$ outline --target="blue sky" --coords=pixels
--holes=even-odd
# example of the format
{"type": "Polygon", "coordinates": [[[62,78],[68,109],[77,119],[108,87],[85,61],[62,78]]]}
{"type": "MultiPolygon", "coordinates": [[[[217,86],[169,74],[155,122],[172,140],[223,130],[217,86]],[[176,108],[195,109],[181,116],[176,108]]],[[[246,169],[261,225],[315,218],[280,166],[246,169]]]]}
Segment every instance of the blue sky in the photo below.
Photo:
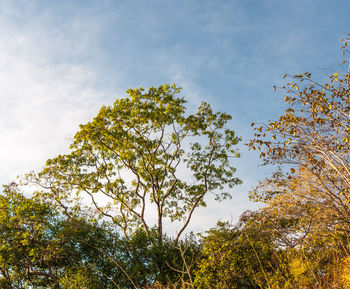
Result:
{"type": "MultiPolygon", "coordinates": [[[[327,75],[335,71],[340,60],[340,39],[350,32],[349,23],[350,1],[300,0],[188,1],[116,1],[71,1],[20,1],[1,0],[0,5],[0,182],[5,184],[11,181],[19,174],[40,169],[46,159],[67,151],[67,147],[79,124],[91,119],[102,104],[112,104],[115,98],[124,96],[126,88],[157,86],[163,83],[175,83],[182,87],[191,109],[204,100],[210,103],[214,109],[230,113],[234,117],[230,124],[246,143],[252,135],[250,123],[270,120],[282,111],[283,92],[273,93],[272,86],[280,84],[283,73],[311,72],[320,80],[326,79],[327,75]]],[[[238,173],[245,183],[232,191],[233,199],[220,204],[210,200],[207,209],[198,211],[194,219],[192,229],[201,230],[213,226],[218,219],[236,219],[246,209],[257,207],[248,201],[247,192],[266,174],[267,168],[258,168],[259,161],[255,153],[249,152],[241,145],[242,158],[236,162],[238,173]]]]}

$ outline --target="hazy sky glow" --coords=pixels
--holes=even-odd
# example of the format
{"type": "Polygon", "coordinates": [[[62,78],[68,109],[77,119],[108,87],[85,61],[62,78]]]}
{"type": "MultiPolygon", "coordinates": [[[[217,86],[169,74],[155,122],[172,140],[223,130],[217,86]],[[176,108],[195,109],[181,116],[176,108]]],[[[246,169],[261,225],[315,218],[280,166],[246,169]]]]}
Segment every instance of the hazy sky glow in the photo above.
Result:
{"type": "Polygon", "coordinates": [[[218,204],[210,200],[207,209],[197,211],[193,221],[193,229],[206,229],[214,225],[218,219],[236,219],[245,209],[257,207],[248,201],[247,192],[265,175],[266,169],[257,167],[259,161],[255,153],[247,152],[243,145],[252,135],[250,123],[272,119],[281,112],[283,93],[272,93],[272,86],[281,83],[281,76],[285,73],[312,72],[320,81],[337,69],[336,63],[341,59],[339,40],[350,31],[350,1],[299,0],[187,1],[120,1],[116,0],[76,1],[69,0],[53,1],[21,1],[1,0],[0,5],[0,183],[5,184],[15,179],[17,175],[41,168],[47,158],[67,152],[68,145],[79,124],[87,122],[94,116],[102,104],[112,104],[117,97],[125,96],[126,88],[157,86],[164,83],[175,83],[182,87],[191,110],[203,100],[210,102],[214,110],[229,112],[233,117],[232,126],[242,138],[242,158],[235,163],[239,174],[245,184],[232,191],[233,199],[218,204]]]}

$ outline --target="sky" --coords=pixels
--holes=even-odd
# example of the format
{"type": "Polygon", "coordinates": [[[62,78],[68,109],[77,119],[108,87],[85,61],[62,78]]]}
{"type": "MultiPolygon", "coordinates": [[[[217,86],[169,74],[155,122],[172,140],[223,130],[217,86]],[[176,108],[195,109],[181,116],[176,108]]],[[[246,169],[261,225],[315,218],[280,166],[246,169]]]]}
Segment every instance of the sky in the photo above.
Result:
{"type": "Polygon", "coordinates": [[[321,82],[337,69],[337,63],[341,61],[340,41],[350,30],[350,2],[337,0],[246,0],[242,1],[230,0],[183,0],[171,1],[165,0],[131,1],[105,0],[16,1],[1,0],[0,5],[0,184],[8,184],[18,176],[33,170],[38,172],[47,159],[68,152],[68,146],[79,125],[91,120],[96,114],[100,106],[113,104],[115,99],[126,96],[125,90],[130,88],[158,86],[164,83],[174,83],[184,88],[182,93],[188,101],[189,110],[194,109],[203,101],[209,102],[214,110],[232,114],[232,120],[229,125],[243,139],[240,145],[241,158],[232,162],[244,184],[232,190],[232,200],[217,203],[209,196],[207,208],[198,210],[194,216],[190,228],[196,231],[207,230],[219,220],[236,220],[246,209],[256,209],[259,205],[252,203],[248,200],[248,192],[272,170],[259,166],[260,162],[256,153],[248,151],[244,145],[254,135],[249,123],[260,123],[276,117],[283,109],[282,101],[284,96],[282,91],[273,92],[272,87],[283,83],[282,77],[285,73],[294,74],[309,71],[321,82]]]}

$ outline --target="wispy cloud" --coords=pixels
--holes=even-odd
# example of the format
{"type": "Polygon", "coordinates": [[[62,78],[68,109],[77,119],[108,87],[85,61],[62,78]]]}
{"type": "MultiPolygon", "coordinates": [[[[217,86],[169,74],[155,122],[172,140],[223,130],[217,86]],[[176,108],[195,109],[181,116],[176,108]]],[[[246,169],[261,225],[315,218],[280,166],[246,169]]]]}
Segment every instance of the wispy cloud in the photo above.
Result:
{"type": "MultiPolygon", "coordinates": [[[[7,17],[1,17],[0,22],[0,131],[1,146],[0,153],[1,165],[0,182],[5,183],[10,181],[17,175],[32,169],[38,169],[48,157],[66,150],[68,141],[73,134],[79,124],[91,118],[101,104],[101,100],[105,97],[106,91],[95,89],[96,75],[89,67],[82,64],[75,64],[70,61],[56,62],[54,55],[59,50],[56,45],[75,47],[70,35],[59,33],[50,33],[45,25],[45,19],[41,19],[42,22],[24,28],[14,23],[7,17]]],[[[3,5],[2,9],[3,15],[18,13],[3,5]]],[[[79,49],[89,48],[89,42],[79,43],[79,49]]],[[[79,28],[73,26],[76,34],[79,34],[79,28]]]]}

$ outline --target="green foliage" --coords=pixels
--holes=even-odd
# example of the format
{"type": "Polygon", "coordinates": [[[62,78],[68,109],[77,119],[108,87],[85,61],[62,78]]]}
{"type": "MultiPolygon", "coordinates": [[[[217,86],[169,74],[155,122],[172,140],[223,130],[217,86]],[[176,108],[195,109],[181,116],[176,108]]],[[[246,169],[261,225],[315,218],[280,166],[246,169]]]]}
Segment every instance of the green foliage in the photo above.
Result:
{"type": "Polygon", "coordinates": [[[89,221],[82,216],[74,215],[65,216],[60,212],[59,208],[37,196],[25,197],[19,190],[18,185],[12,184],[5,187],[0,197],[0,273],[2,285],[5,289],[8,283],[8,288],[59,288],[62,278],[77,266],[86,272],[90,271],[89,280],[93,279],[100,283],[103,288],[107,288],[108,282],[101,274],[102,269],[108,273],[108,262],[101,261],[99,248],[111,246],[113,249],[114,239],[119,236],[114,234],[112,230],[107,235],[105,226],[89,221]]]}
{"type": "Polygon", "coordinates": [[[226,223],[219,223],[216,228],[210,230],[203,240],[202,257],[195,272],[194,284],[196,288],[271,288],[275,289],[314,288],[346,288],[349,277],[349,266],[348,255],[344,254],[344,249],[349,248],[349,241],[345,238],[340,245],[338,241],[339,237],[327,238],[322,237],[312,243],[294,244],[285,239],[294,237],[287,234],[295,234],[293,221],[285,223],[283,214],[280,221],[266,214],[269,213],[263,209],[258,212],[247,212],[241,216],[241,220],[237,225],[233,226],[226,223]],[[285,224],[282,232],[277,231],[281,228],[281,223],[285,224]]]}
{"type": "Polygon", "coordinates": [[[125,237],[142,227],[149,236],[154,225],[157,229],[158,242],[162,242],[163,230],[163,220],[178,221],[181,225],[176,237],[177,241],[189,223],[193,213],[197,207],[206,205],[204,197],[208,192],[216,193],[218,201],[229,197],[227,189],[242,182],[234,176],[235,168],[231,167],[230,158],[239,156],[234,147],[240,140],[233,131],[225,127],[231,118],[227,113],[214,113],[208,104],[202,102],[196,114],[186,114],[185,99],[177,96],[181,89],[175,86],[163,85],[157,88],[152,87],[146,92],[143,88],[127,90],[128,97],[115,100],[114,106],[103,106],[92,121],[80,127],[70,147],[70,154],[62,155],[47,161],[46,166],[38,176],[32,176],[31,180],[45,188],[50,197],[55,199],[62,207],[67,206],[72,193],[83,194],[90,198],[99,215],[110,220],[123,231],[125,237]],[[152,209],[157,216],[156,224],[147,220],[146,216],[152,209]],[[102,205],[98,200],[101,196],[105,201],[102,205]]]}
{"type": "MultiPolygon", "coordinates": [[[[107,288],[106,284],[102,284],[98,279],[96,275],[91,272],[90,269],[85,266],[74,266],[76,267],[71,267],[67,270],[66,270],[64,274],[59,280],[60,288],[65,289],[74,289],[89,288],[100,289],[107,288]]],[[[114,287],[110,287],[108,288],[112,288],[114,287]]]]}
{"type": "Polygon", "coordinates": [[[26,286],[27,280],[29,281],[31,275],[37,277],[29,283],[38,287],[55,283],[56,277],[51,268],[57,265],[57,260],[61,254],[61,250],[59,242],[51,239],[57,219],[50,209],[48,205],[37,202],[32,199],[28,199],[18,192],[15,185],[10,185],[5,188],[4,193],[0,195],[0,228],[1,232],[0,247],[0,265],[2,278],[10,284],[17,284],[21,287],[26,286]],[[26,276],[25,280],[22,276],[26,276]]]}
{"type": "Polygon", "coordinates": [[[194,240],[187,239],[177,242],[173,239],[163,236],[162,244],[157,243],[157,231],[152,229],[150,237],[144,230],[135,231],[129,238],[120,237],[108,223],[104,222],[97,223],[88,219],[86,215],[77,215],[67,210],[68,215],[64,215],[60,212],[60,208],[42,200],[38,195],[31,197],[25,197],[19,190],[17,186],[13,184],[4,188],[3,192],[0,196],[0,280],[1,288],[114,288],[132,288],[150,285],[157,281],[161,283],[171,282],[176,283],[182,275],[170,268],[181,268],[182,259],[178,246],[185,246],[189,249],[185,255],[187,259],[199,253],[199,247],[194,240]]]}
{"type": "Polygon", "coordinates": [[[203,257],[198,266],[199,268],[195,274],[195,282],[196,288],[269,288],[269,273],[275,270],[274,265],[275,259],[274,255],[276,251],[272,242],[270,235],[263,231],[256,222],[254,213],[248,212],[242,217],[245,221],[233,227],[227,223],[218,223],[217,228],[212,229],[208,232],[208,236],[203,239],[203,257]]]}
{"type": "MultiPolygon", "coordinates": [[[[155,229],[150,238],[143,230],[139,230],[127,241],[124,237],[123,247],[119,249],[120,255],[114,257],[114,260],[117,260],[119,266],[125,270],[135,284],[141,287],[155,283],[162,284],[175,284],[182,278],[188,278],[183,273],[183,266],[184,262],[190,263],[192,258],[195,258],[200,255],[200,248],[194,238],[188,238],[178,241],[165,235],[163,237],[163,242],[159,245],[156,241],[158,236],[155,229]],[[182,257],[179,248],[186,248],[182,257]]],[[[127,281],[123,284],[118,278],[118,284],[125,286],[125,288],[129,288],[131,282],[127,281]]],[[[191,273],[194,269],[193,266],[191,273]]]]}

